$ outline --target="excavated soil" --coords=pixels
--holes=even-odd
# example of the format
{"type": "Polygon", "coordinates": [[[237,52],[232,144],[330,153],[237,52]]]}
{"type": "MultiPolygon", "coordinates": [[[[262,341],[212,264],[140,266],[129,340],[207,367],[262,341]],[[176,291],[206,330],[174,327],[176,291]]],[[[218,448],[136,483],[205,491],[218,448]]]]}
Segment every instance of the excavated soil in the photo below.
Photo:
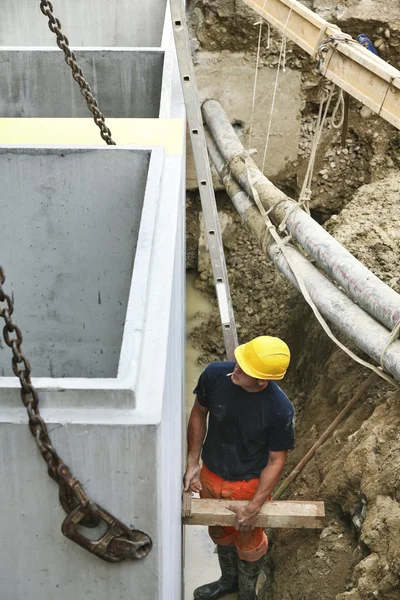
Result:
{"type": "MultiPolygon", "coordinates": [[[[323,531],[281,530],[269,531],[270,545],[265,567],[266,578],[260,600],[400,600],[400,393],[380,379],[371,386],[349,415],[316,454],[286,494],[287,499],[324,499],[327,516],[323,531]]],[[[274,334],[286,339],[292,351],[292,363],[282,386],[294,403],[296,410],[296,448],[290,455],[286,473],[292,469],[329,425],[369,375],[367,370],[354,362],[328,339],[301,296],[275,269],[258,248],[224,193],[219,191],[217,197],[231,291],[240,343],[260,334],[274,334]]],[[[351,105],[349,130],[345,147],[340,146],[340,133],[331,127],[325,130],[318,154],[311,202],[312,214],[342,244],[387,284],[400,293],[400,135],[396,130],[354,101],[351,105]]],[[[195,0],[189,6],[196,60],[201,61],[201,50],[240,49],[254,59],[258,30],[254,28],[254,16],[240,2],[195,0]]],[[[304,3],[352,34],[366,33],[376,42],[384,58],[399,66],[399,19],[392,22],[399,10],[396,2],[388,0],[378,3],[367,0],[332,1],[317,0],[304,3]]],[[[192,192],[187,195],[187,268],[197,273],[197,287],[209,294],[214,306],[210,319],[189,335],[201,352],[200,360],[205,363],[225,357],[214,293],[213,282],[202,229],[198,193],[192,192]]],[[[306,169],[318,108],[318,79],[308,58],[290,47],[290,65],[302,71],[304,101],[301,115],[302,131],[297,161],[290,164],[273,182],[296,198],[306,169]]],[[[270,68],[279,47],[275,36],[270,51],[262,54],[263,68],[270,68]]],[[[334,332],[355,351],[350,342],[334,332]]]]}

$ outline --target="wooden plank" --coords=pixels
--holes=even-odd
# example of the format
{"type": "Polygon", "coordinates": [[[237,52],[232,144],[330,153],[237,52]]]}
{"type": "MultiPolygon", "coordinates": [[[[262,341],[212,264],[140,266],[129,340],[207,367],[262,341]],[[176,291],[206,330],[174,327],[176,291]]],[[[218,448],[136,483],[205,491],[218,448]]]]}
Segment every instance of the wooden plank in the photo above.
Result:
{"type": "MultiPolygon", "coordinates": [[[[325,525],[325,515],[324,502],[320,501],[311,502],[293,501],[272,501],[264,504],[256,522],[256,526],[267,528],[301,528],[322,529],[325,525]]],[[[183,523],[186,525],[205,525],[212,526],[216,525],[231,526],[235,525],[235,514],[226,509],[226,505],[245,506],[249,501],[220,500],[216,499],[201,499],[193,498],[191,502],[191,516],[183,516],[183,523]]]]}
{"type": "Polygon", "coordinates": [[[190,491],[185,492],[184,490],[183,494],[182,507],[182,517],[189,517],[192,515],[191,514],[192,492],[190,491]]]}
{"type": "MultiPolygon", "coordinates": [[[[321,71],[324,76],[371,109],[400,130],[400,71],[354,41],[351,43],[341,41],[333,48],[327,52],[321,71]]],[[[297,0],[243,0],[243,2],[298,45],[310,55],[314,56],[320,40],[325,39],[330,35],[341,38],[344,36],[340,29],[314,13],[297,0]]]]}

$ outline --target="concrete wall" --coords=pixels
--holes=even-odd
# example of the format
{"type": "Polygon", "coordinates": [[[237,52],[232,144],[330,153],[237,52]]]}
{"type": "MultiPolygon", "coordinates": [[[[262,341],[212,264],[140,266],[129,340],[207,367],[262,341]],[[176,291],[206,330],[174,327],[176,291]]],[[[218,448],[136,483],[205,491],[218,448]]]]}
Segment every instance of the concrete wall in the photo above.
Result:
{"type": "MultiPolygon", "coordinates": [[[[166,0],[84,0],[58,0],[53,2],[55,15],[61,22],[63,32],[68,38],[72,46],[89,46],[109,47],[118,46],[133,47],[137,46],[148,47],[161,46],[166,0]]],[[[8,3],[0,21],[0,46],[55,46],[55,35],[49,30],[46,17],[40,12],[39,3],[35,0],[20,0],[22,1],[8,3]]]]}
{"type": "MultiPolygon", "coordinates": [[[[117,565],[108,564],[85,551],[63,536],[60,530],[65,514],[59,504],[57,487],[47,475],[45,464],[41,458],[26,424],[4,422],[4,416],[0,421],[1,459],[0,521],[2,545],[0,569],[1,600],[47,599],[58,600],[86,600],[90,598],[128,600],[155,600],[158,594],[158,573],[157,502],[152,474],[156,460],[156,426],[112,425],[105,422],[94,426],[88,422],[50,425],[52,439],[61,456],[84,485],[91,497],[128,525],[132,524],[150,535],[156,546],[145,560],[117,565]]],[[[89,536],[97,532],[89,529],[89,536]]]]}
{"type": "MultiPolygon", "coordinates": [[[[184,304],[185,280],[179,274],[185,272],[186,262],[184,253],[180,250],[185,247],[185,207],[182,203],[176,224],[171,232],[176,238],[175,260],[170,309],[171,317],[168,336],[167,364],[165,373],[164,394],[161,424],[161,433],[159,449],[159,460],[158,479],[160,506],[160,526],[159,530],[160,548],[160,568],[159,591],[160,598],[183,599],[182,550],[181,498],[182,494],[183,452],[184,447],[183,434],[185,423],[185,403],[184,378],[178,376],[177,367],[185,364],[185,349],[184,322],[185,308],[184,304]]],[[[182,170],[180,194],[185,198],[186,194],[184,176],[184,170],[182,170]]]]}
{"type": "MultiPolygon", "coordinates": [[[[21,402],[17,378],[0,376],[0,530],[8,545],[0,560],[0,598],[6,600],[76,599],[119,600],[169,600],[181,598],[181,509],[184,304],[184,215],[185,197],[184,146],[185,118],[168,15],[163,32],[161,51],[166,54],[162,73],[160,113],[164,119],[174,120],[174,127],[161,129],[177,137],[173,145],[164,133],[159,136],[161,147],[125,147],[87,146],[4,149],[0,156],[10,160],[10,171],[3,170],[9,190],[16,188],[8,209],[13,211],[13,240],[3,216],[0,226],[1,236],[8,236],[0,252],[0,263],[12,262],[7,281],[15,290],[18,322],[26,318],[25,343],[33,337],[30,324],[39,318],[47,329],[43,302],[26,297],[35,293],[35,280],[27,268],[36,269],[35,256],[46,265],[48,282],[56,272],[66,277],[68,284],[60,289],[58,310],[61,322],[66,313],[79,323],[92,309],[97,311],[90,325],[90,344],[110,333],[113,350],[119,349],[119,361],[108,375],[88,377],[88,368],[74,364],[75,376],[34,377],[33,382],[39,393],[41,410],[56,449],[92,498],[122,521],[146,532],[153,539],[153,550],[144,560],[113,565],[102,561],[62,536],[60,528],[65,516],[57,499],[57,487],[47,474],[46,468],[28,428],[26,411],[21,402]],[[103,280],[111,278],[119,288],[118,297],[98,301],[98,276],[103,280]],[[71,286],[78,291],[81,278],[88,282],[82,306],[76,307],[69,294],[71,286]],[[63,247],[53,265],[50,241],[63,247]],[[77,229],[74,248],[69,242],[70,224],[77,229]],[[22,315],[20,301],[30,304],[31,314],[22,315]],[[35,249],[19,245],[26,236],[35,249]],[[105,324],[112,311],[115,322],[105,324]],[[28,208],[22,210],[21,197],[28,208]],[[47,265],[54,266],[51,277],[47,265]]],[[[64,351],[70,333],[68,323],[60,323],[59,346],[64,351]]],[[[82,363],[85,359],[79,340],[70,346],[82,363]]],[[[135,6],[137,23],[147,14],[147,6],[135,6]]],[[[11,356],[8,348],[1,348],[0,355],[6,365],[11,356]]],[[[90,539],[101,532],[83,530],[90,539]]],[[[105,16],[110,5],[101,5],[105,16]]],[[[152,120],[149,130],[156,126],[152,120]]]]}
{"type": "MultiPolygon", "coordinates": [[[[47,423],[55,447],[94,500],[128,524],[132,523],[152,537],[155,546],[147,558],[138,562],[109,566],[61,536],[60,528],[64,515],[58,503],[56,485],[47,477],[46,469],[27,426],[27,416],[20,400],[15,378],[0,378],[0,438],[1,442],[0,491],[0,527],[6,538],[13,540],[12,547],[0,563],[0,581],[4,600],[40,599],[44,594],[57,600],[73,597],[82,600],[93,594],[99,599],[144,600],[179,598],[181,586],[181,533],[180,508],[182,461],[182,441],[184,286],[184,216],[183,155],[163,158],[161,165],[150,162],[147,195],[157,189],[157,180],[161,185],[157,195],[148,196],[157,213],[153,217],[145,200],[138,245],[141,263],[135,263],[127,311],[118,377],[113,379],[47,378],[33,380],[40,393],[41,412],[47,423]],[[144,252],[148,241],[152,244],[149,253],[144,252]]],[[[104,148],[96,152],[113,153],[119,150],[104,148]]]]}
{"type": "MultiPolygon", "coordinates": [[[[9,273],[8,288],[16,299],[15,319],[25,335],[25,349],[36,377],[116,377],[129,292],[137,244],[150,158],[150,151],[105,148],[101,150],[85,149],[45,149],[41,150],[2,148],[0,152],[0,179],[2,183],[2,213],[7,224],[0,238],[0,254],[5,272],[9,273]]],[[[0,356],[0,371],[3,376],[13,376],[8,355],[3,352],[0,356]]]]}
{"type": "MultiPolygon", "coordinates": [[[[65,62],[62,52],[56,49],[31,49],[0,49],[0,117],[45,117],[49,118],[70,117],[88,117],[90,113],[77,84],[73,79],[71,69],[65,62]]],[[[89,84],[102,112],[106,117],[123,118],[153,118],[159,116],[164,59],[164,50],[111,50],[105,51],[100,50],[78,50],[77,60],[89,84]]]]}

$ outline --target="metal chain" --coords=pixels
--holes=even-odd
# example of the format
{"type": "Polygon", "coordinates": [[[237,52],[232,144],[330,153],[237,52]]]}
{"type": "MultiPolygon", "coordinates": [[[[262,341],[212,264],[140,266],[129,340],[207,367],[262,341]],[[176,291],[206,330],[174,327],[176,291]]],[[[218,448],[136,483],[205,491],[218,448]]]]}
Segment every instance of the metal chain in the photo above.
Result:
{"type": "Polygon", "coordinates": [[[126,526],[94,502],[87,496],[78,480],[72,476],[68,466],[63,462],[52,445],[45,422],[41,416],[38,408],[39,400],[37,391],[32,384],[30,376],[31,370],[30,364],[22,352],[23,337],[20,329],[13,321],[14,304],[10,296],[4,292],[3,287],[5,280],[4,271],[0,265],[0,317],[4,319],[3,338],[12,351],[12,370],[21,383],[21,397],[29,417],[29,428],[48,467],[48,474],[59,486],[59,494],[60,502],[67,515],[62,527],[63,533],[78,544],[108,562],[120,562],[125,559],[142,558],[148,554],[152,547],[152,542],[148,535],[138,530],[126,526]],[[95,542],[91,541],[78,532],[78,524],[87,527],[95,527],[103,521],[108,525],[107,530],[101,538],[95,542]]]}
{"type": "MultiPolygon", "coordinates": [[[[11,349],[13,354],[12,361],[12,369],[15,375],[19,379],[21,386],[21,398],[29,417],[29,428],[48,467],[48,474],[60,487],[60,495],[64,510],[69,514],[82,500],[95,505],[87,498],[82,490],[77,491],[75,487],[69,487],[65,477],[66,467],[54,448],[49,437],[46,425],[40,414],[38,406],[39,400],[37,391],[32,384],[30,376],[31,370],[30,363],[24,355],[21,349],[23,338],[20,328],[13,322],[12,317],[14,310],[13,302],[10,296],[4,292],[3,287],[5,276],[0,266],[0,315],[5,321],[3,336],[6,343],[11,349]],[[1,303],[6,303],[2,307],[1,303]],[[69,490],[65,489],[68,485],[69,490]]],[[[100,521],[97,510],[93,508],[93,519],[89,526],[96,526],[100,521]]]]}
{"type": "Polygon", "coordinates": [[[41,12],[48,18],[48,25],[50,29],[56,36],[56,41],[58,46],[64,53],[65,62],[71,67],[73,79],[78,83],[81,93],[85,98],[88,108],[92,113],[96,124],[99,128],[102,139],[109,145],[115,145],[110,129],[105,125],[105,117],[99,109],[97,101],[93,95],[90,87],[84,77],[82,69],[78,66],[75,53],[69,48],[69,40],[61,31],[61,22],[54,16],[53,5],[49,0],[41,0],[40,5],[41,12]]]}

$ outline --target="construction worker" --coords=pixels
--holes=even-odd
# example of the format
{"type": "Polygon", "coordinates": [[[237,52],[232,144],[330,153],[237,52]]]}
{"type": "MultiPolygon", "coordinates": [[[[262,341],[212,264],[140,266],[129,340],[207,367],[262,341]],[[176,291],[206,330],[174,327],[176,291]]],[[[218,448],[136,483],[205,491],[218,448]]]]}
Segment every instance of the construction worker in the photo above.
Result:
{"type": "Polygon", "coordinates": [[[243,507],[227,507],[236,514],[235,527],[209,526],[209,534],[217,546],[221,575],[218,581],[198,587],[194,592],[194,600],[215,600],[238,590],[240,600],[254,600],[256,596],[256,585],[268,544],[268,540],[263,528],[255,528],[255,522],[262,506],[269,498],[282,473],[289,450],[294,447],[294,409],[288,398],[274,381],[283,379],[290,361],[290,351],[285,342],[275,337],[261,336],[235,348],[236,362],[218,362],[209,364],[201,375],[194,391],[195,399],[188,425],[188,450],[187,467],[184,477],[184,489],[199,492],[201,498],[219,498],[250,501],[243,507]],[[206,437],[206,420],[209,413],[208,429],[206,437]],[[200,469],[200,454],[203,464],[200,469]]]}

